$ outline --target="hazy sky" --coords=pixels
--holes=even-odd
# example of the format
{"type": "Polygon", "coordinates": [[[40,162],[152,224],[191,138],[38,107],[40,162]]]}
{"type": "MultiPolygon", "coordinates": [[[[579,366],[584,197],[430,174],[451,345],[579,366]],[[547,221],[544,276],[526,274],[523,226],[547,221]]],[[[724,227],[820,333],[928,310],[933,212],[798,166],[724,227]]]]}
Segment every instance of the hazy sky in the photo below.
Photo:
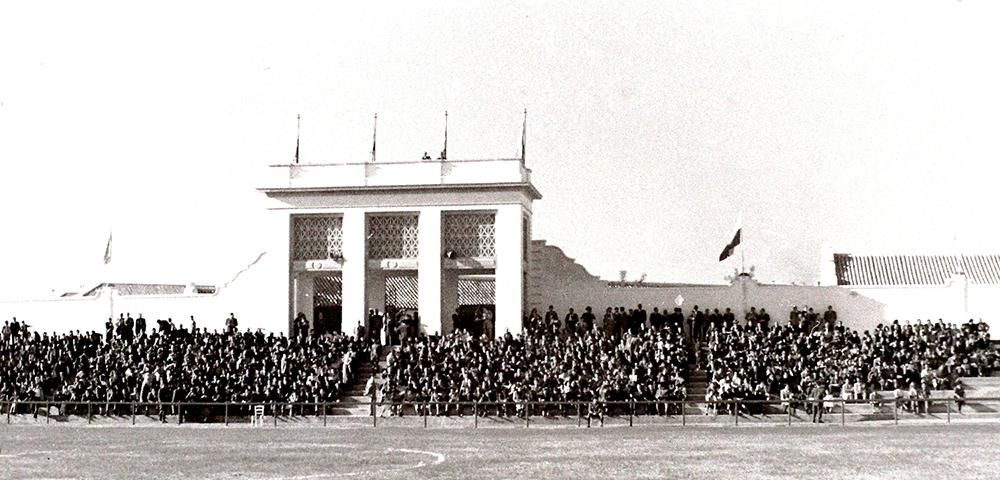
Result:
{"type": "Polygon", "coordinates": [[[659,281],[720,282],[737,261],[716,262],[742,210],[747,262],[763,281],[815,282],[824,240],[841,251],[946,252],[957,250],[998,253],[996,210],[998,149],[1000,1],[861,2],[577,2],[403,2],[350,6],[190,2],[168,2],[159,10],[129,2],[6,2],[0,15],[0,297],[31,295],[99,280],[105,241],[114,228],[114,280],[223,282],[265,248],[258,241],[265,198],[256,191],[267,165],[292,160],[296,113],[302,113],[302,162],[365,161],[371,147],[372,113],[379,112],[379,161],[415,160],[441,149],[443,110],[450,111],[449,158],[515,157],[520,147],[522,109],[529,108],[527,162],[543,200],[535,204],[534,237],[558,245],[595,274],[614,279],[621,269],[659,281]]]}

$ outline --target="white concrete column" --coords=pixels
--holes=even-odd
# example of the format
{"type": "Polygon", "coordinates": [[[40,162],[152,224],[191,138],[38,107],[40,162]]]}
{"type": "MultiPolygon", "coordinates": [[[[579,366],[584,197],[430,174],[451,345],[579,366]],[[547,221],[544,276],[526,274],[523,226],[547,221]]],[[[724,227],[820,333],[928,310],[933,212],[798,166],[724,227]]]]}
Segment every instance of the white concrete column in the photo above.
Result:
{"type": "Polygon", "coordinates": [[[424,332],[429,335],[441,334],[442,328],[442,258],[443,254],[442,243],[441,208],[421,208],[419,214],[419,231],[418,276],[419,314],[424,332]]]}
{"type": "Polygon", "coordinates": [[[496,217],[496,283],[495,294],[496,300],[495,333],[498,337],[509,330],[513,335],[521,331],[523,313],[523,284],[522,225],[522,210],[520,205],[509,205],[499,207],[496,217]]]}
{"type": "Polygon", "coordinates": [[[367,267],[366,244],[366,218],[364,210],[356,209],[345,211],[343,219],[343,254],[344,258],[342,276],[343,284],[342,291],[343,297],[342,320],[341,325],[342,331],[352,332],[359,321],[364,322],[367,316],[366,305],[366,287],[367,267]]]}

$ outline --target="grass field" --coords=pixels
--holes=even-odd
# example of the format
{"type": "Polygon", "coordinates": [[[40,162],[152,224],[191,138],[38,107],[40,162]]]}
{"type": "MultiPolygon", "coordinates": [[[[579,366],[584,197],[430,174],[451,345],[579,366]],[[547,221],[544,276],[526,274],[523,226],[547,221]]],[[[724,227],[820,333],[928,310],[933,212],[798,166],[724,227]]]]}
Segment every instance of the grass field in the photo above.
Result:
{"type": "Polygon", "coordinates": [[[1000,478],[1000,424],[892,426],[801,426],[789,428],[772,426],[663,428],[654,426],[580,429],[570,428],[423,429],[386,427],[377,429],[205,427],[189,426],[136,427],[0,426],[0,478],[236,478],[240,479],[407,478],[742,478],[853,478],[950,478],[1000,478]]]}

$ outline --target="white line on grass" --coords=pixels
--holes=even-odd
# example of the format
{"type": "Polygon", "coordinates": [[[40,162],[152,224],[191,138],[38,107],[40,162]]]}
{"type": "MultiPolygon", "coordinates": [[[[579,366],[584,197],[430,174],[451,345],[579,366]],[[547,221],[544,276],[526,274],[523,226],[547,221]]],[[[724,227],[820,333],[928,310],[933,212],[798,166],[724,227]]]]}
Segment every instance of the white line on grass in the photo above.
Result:
{"type": "Polygon", "coordinates": [[[444,454],[436,452],[401,448],[387,448],[384,453],[396,452],[400,452],[423,455],[434,457],[433,461],[429,464],[422,460],[415,464],[401,467],[382,469],[347,472],[340,472],[322,473],[292,476],[278,477],[281,480],[307,480],[338,477],[349,477],[365,475],[391,473],[417,469],[429,466],[437,465],[442,463],[447,459],[444,454]]]}

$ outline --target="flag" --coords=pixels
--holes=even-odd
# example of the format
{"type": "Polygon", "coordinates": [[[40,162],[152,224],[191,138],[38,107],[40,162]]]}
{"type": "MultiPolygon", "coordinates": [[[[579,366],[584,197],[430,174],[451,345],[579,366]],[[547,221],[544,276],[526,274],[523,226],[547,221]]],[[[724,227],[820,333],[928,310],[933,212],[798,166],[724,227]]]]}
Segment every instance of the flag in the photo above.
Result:
{"type": "Polygon", "coordinates": [[[526,138],[526,127],[527,111],[525,108],[524,113],[524,117],[522,131],[522,140],[521,158],[522,164],[525,160],[526,138]]]}
{"type": "Polygon", "coordinates": [[[300,134],[301,116],[300,113],[297,117],[297,131],[296,146],[294,160],[297,165],[299,163],[300,153],[300,134]]]}
{"type": "Polygon", "coordinates": [[[445,117],[444,140],[444,146],[442,151],[440,155],[440,160],[447,160],[447,146],[448,134],[448,113],[449,112],[445,111],[445,117]]]}
{"type": "Polygon", "coordinates": [[[111,262],[112,250],[112,235],[113,234],[109,233],[109,237],[106,245],[106,249],[104,255],[104,264],[108,264],[111,262]]]}
{"type": "Polygon", "coordinates": [[[373,144],[371,152],[371,162],[375,162],[376,158],[376,145],[377,123],[377,112],[374,116],[373,137],[373,144]]]}
{"type": "Polygon", "coordinates": [[[741,228],[738,228],[735,233],[733,239],[726,246],[721,253],[719,257],[720,262],[724,260],[730,256],[734,253],[736,247],[740,244],[741,238],[741,228]]]}

